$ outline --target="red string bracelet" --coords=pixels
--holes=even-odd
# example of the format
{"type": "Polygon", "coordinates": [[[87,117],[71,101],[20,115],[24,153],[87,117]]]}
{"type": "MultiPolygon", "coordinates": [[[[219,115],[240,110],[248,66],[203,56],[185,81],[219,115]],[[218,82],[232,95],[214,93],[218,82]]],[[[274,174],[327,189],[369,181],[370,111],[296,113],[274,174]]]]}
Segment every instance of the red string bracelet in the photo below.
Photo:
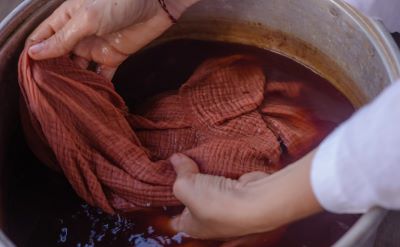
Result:
{"type": "Polygon", "coordinates": [[[167,14],[173,23],[177,23],[177,19],[172,15],[168,9],[166,4],[165,1],[166,0],[158,0],[158,1],[163,9],[167,14]]]}

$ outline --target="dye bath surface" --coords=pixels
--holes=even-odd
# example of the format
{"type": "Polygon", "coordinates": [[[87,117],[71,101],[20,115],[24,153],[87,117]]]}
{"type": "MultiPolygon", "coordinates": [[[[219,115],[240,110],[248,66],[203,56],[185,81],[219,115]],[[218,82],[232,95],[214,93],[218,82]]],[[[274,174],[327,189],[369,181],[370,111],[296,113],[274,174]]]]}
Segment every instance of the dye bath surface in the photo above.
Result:
{"type": "MultiPolygon", "coordinates": [[[[78,198],[65,179],[57,173],[50,171],[34,157],[23,142],[13,146],[15,162],[15,178],[7,204],[7,225],[6,232],[19,247],[43,247],[52,246],[67,247],[71,246],[80,247],[128,247],[191,246],[196,247],[221,246],[223,242],[199,241],[187,239],[181,234],[171,233],[166,226],[168,217],[177,213],[180,209],[162,209],[148,210],[127,215],[119,215],[111,216],[98,209],[91,207],[78,198]]],[[[342,236],[359,217],[355,215],[336,215],[323,213],[289,226],[280,241],[274,245],[265,245],[261,236],[260,240],[244,246],[252,247],[259,246],[271,246],[316,247],[329,246],[342,236]]],[[[23,138],[18,138],[20,142],[23,138]]]]}
{"type": "MultiPolygon", "coordinates": [[[[162,208],[121,215],[108,215],[100,210],[89,206],[79,199],[63,176],[49,169],[34,157],[25,143],[21,129],[15,135],[14,141],[9,147],[7,167],[10,179],[7,190],[6,217],[6,232],[17,245],[22,247],[51,246],[116,246],[121,247],[136,246],[143,247],[166,246],[220,246],[225,243],[215,241],[199,241],[186,238],[181,234],[171,232],[168,228],[168,219],[179,212],[181,208],[162,208]]],[[[257,56],[265,62],[265,70],[268,80],[290,81],[312,81],[314,89],[323,92],[321,95],[327,103],[317,110],[328,111],[332,121],[350,116],[353,111],[351,104],[325,80],[306,68],[283,56],[250,47],[197,41],[183,40],[172,42],[145,50],[127,60],[120,68],[114,80],[118,92],[123,96],[131,110],[135,112],[135,106],[144,100],[163,91],[176,89],[188,79],[198,65],[207,58],[238,53],[247,53],[257,56]]],[[[336,215],[323,213],[291,225],[284,231],[281,239],[273,245],[267,244],[268,237],[259,236],[255,242],[249,241],[241,246],[330,246],[346,232],[359,217],[355,215],[336,215]]],[[[290,158],[284,162],[291,162],[290,158]]]]}

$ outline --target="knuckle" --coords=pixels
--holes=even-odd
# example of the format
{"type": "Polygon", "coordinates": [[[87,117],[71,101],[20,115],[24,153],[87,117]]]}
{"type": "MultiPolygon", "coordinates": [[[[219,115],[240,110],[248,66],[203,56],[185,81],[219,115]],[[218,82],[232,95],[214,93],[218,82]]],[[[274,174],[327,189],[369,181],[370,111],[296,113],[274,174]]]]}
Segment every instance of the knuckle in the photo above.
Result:
{"type": "Polygon", "coordinates": [[[206,223],[208,223],[212,222],[215,218],[212,212],[212,211],[206,209],[208,208],[202,208],[197,211],[197,217],[202,221],[206,223]]]}
{"type": "Polygon", "coordinates": [[[179,199],[180,198],[184,195],[184,189],[187,185],[186,179],[184,178],[177,178],[173,185],[173,192],[175,196],[179,199]]]}
{"type": "Polygon", "coordinates": [[[63,13],[64,11],[65,13],[66,8],[67,10],[70,4],[70,1],[66,1],[64,2],[54,11],[52,15],[56,15],[55,16],[63,13]]]}
{"type": "Polygon", "coordinates": [[[96,24],[100,23],[98,22],[99,12],[95,9],[86,7],[86,11],[82,12],[84,13],[82,16],[82,26],[81,26],[85,32],[90,33],[94,33],[97,31],[96,28],[96,24]]]}
{"type": "Polygon", "coordinates": [[[55,35],[53,40],[53,44],[50,45],[54,47],[57,46],[58,51],[63,54],[69,51],[67,46],[66,43],[65,36],[63,31],[60,31],[55,35]]]}

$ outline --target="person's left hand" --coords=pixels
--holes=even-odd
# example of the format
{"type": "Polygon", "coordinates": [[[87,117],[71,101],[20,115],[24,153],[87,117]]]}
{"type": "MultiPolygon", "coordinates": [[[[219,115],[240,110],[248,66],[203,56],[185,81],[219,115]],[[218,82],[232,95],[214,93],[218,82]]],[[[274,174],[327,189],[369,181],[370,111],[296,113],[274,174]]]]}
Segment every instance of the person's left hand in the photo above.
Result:
{"type": "MultiPolygon", "coordinates": [[[[67,0],[56,9],[51,16],[41,23],[29,37],[27,41],[30,57],[36,60],[50,59],[69,54],[73,56],[73,60],[82,68],[86,69],[91,61],[97,65],[97,72],[110,80],[117,67],[130,55],[134,53],[163,33],[172,23],[168,15],[161,7],[157,0],[67,0]]],[[[199,0],[170,0],[166,2],[170,11],[178,18],[186,9],[199,0]]]]}

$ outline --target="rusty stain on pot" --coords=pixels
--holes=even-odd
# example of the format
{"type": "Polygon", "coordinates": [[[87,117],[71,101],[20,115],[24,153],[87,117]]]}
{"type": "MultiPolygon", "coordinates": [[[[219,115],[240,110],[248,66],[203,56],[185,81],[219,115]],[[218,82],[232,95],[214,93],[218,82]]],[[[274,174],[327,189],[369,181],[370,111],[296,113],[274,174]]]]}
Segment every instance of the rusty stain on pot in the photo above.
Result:
{"type": "Polygon", "coordinates": [[[347,75],[346,71],[343,71],[339,65],[328,56],[324,54],[311,45],[278,30],[267,29],[261,23],[253,22],[232,23],[232,21],[224,21],[220,19],[212,21],[192,22],[187,21],[184,26],[177,24],[177,28],[172,29],[155,42],[154,44],[166,41],[185,38],[243,44],[273,51],[286,56],[300,63],[313,70],[313,71],[329,81],[350,100],[355,107],[359,107],[367,102],[367,97],[361,94],[354,85],[355,85],[347,75]],[[213,25],[213,29],[206,28],[213,25]]]}

